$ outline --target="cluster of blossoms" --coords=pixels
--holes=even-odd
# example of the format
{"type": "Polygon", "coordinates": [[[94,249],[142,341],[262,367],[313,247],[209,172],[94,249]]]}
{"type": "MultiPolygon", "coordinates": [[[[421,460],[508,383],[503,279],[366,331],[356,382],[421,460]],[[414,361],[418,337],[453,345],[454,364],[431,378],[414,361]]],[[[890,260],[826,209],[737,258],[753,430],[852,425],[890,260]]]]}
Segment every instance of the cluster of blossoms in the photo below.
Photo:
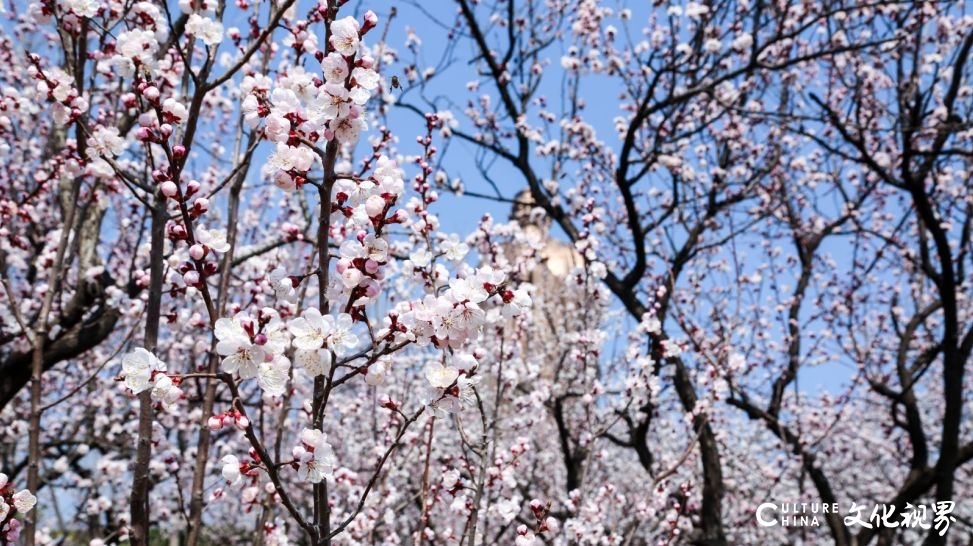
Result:
{"type": "Polygon", "coordinates": [[[400,303],[391,311],[386,319],[385,329],[381,331],[380,337],[389,336],[389,340],[414,342],[421,346],[431,343],[440,348],[450,347],[457,348],[477,335],[481,326],[488,322],[488,312],[484,307],[489,306],[490,312],[498,312],[506,319],[520,314],[531,302],[528,292],[522,287],[512,290],[506,287],[506,275],[501,271],[485,266],[473,271],[470,275],[451,279],[446,290],[440,295],[429,295],[418,301],[400,303]]]}
{"type": "Polygon", "coordinates": [[[332,446],[328,443],[326,434],[318,430],[304,428],[300,435],[300,443],[292,449],[292,453],[295,460],[293,464],[297,469],[299,478],[312,483],[318,483],[325,479],[330,479],[333,475],[335,456],[332,446]]]}
{"type": "Polygon", "coordinates": [[[461,404],[472,404],[475,400],[474,386],[479,383],[481,376],[474,376],[478,363],[474,355],[454,353],[451,358],[452,365],[432,363],[425,368],[425,376],[429,385],[425,398],[428,404],[438,413],[446,412],[451,413],[461,410],[461,404]]]}
{"type": "Polygon", "coordinates": [[[330,315],[322,315],[317,308],[312,307],[305,310],[300,317],[292,319],[288,325],[289,332],[294,336],[295,358],[311,376],[324,375],[333,363],[333,355],[340,357],[346,356],[358,346],[359,340],[352,331],[353,323],[352,317],[345,313],[339,314],[336,318],[330,315]]]}
{"type": "Polygon", "coordinates": [[[207,425],[210,430],[215,432],[226,426],[233,426],[241,430],[245,430],[250,424],[250,419],[237,410],[232,410],[227,412],[211,416],[207,421],[207,425]]]}
{"type": "MultiPolygon", "coordinates": [[[[215,324],[215,335],[218,340],[216,350],[223,358],[221,368],[224,372],[238,375],[240,379],[256,378],[261,389],[266,395],[278,396],[284,393],[290,373],[290,360],[282,353],[293,344],[296,359],[310,376],[324,375],[333,363],[333,355],[344,356],[357,347],[359,340],[352,331],[353,323],[351,316],[343,313],[336,316],[322,315],[317,308],[311,307],[285,324],[274,309],[263,308],[257,320],[241,312],[232,318],[221,318],[215,324]]],[[[293,448],[294,466],[300,479],[316,483],[332,475],[335,457],[324,433],[319,430],[305,429],[301,432],[299,444],[293,448]]],[[[232,486],[254,469],[250,463],[241,463],[235,455],[228,455],[223,458],[222,475],[232,486]]],[[[228,423],[242,429],[249,427],[249,420],[237,412],[210,417],[209,428],[217,431],[228,423]]]]}
{"type": "Polygon", "coordinates": [[[372,300],[379,294],[384,276],[384,269],[389,257],[389,244],[383,233],[387,225],[405,223],[410,218],[404,209],[392,209],[404,191],[403,174],[395,162],[382,155],[377,160],[372,178],[359,181],[348,179],[337,179],[335,186],[335,207],[346,219],[346,232],[353,236],[345,239],[340,246],[336,268],[343,289],[348,291],[353,307],[361,306],[372,300]],[[368,233],[369,227],[375,233],[368,233]]]}
{"type": "MultiPolygon", "coordinates": [[[[156,56],[159,50],[159,45],[164,43],[169,36],[169,27],[166,16],[156,4],[146,1],[141,1],[133,4],[129,12],[132,25],[118,33],[114,44],[110,44],[104,51],[97,54],[97,64],[96,69],[98,73],[107,75],[113,72],[124,78],[131,78],[139,67],[144,67],[153,73],[163,72],[155,68],[168,68],[169,60],[157,60],[156,56]]],[[[66,0],[64,7],[78,16],[92,17],[94,11],[91,0],[66,0]]]]}
{"type": "Polygon", "coordinates": [[[540,537],[545,533],[549,535],[556,535],[560,529],[560,524],[556,518],[547,515],[550,508],[549,504],[546,505],[537,499],[533,499],[528,505],[535,519],[535,525],[533,529],[524,524],[519,525],[517,529],[515,543],[516,546],[534,546],[544,543],[540,537]]]}
{"type": "MultiPolygon", "coordinates": [[[[484,266],[463,277],[452,278],[440,295],[429,294],[420,300],[400,303],[385,318],[384,328],[378,331],[378,337],[392,343],[414,343],[419,346],[432,345],[436,347],[454,349],[443,363],[430,363],[425,370],[428,387],[424,400],[436,411],[454,412],[475,399],[474,388],[481,378],[476,375],[479,359],[483,358],[482,354],[460,352],[462,347],[478,338],[479,332],[484,325],[521,314],[532,303],[525,288],[506,289],[506,277],[503,272],[484,266]]],[[[388,368],[380,362],[374,375],[384,376],[388,368]]]]}
{"type": "Polygon", "coordinates": [[[303,185],[317,157],[305,144],[317,142],[322,139],[353,145],[366,125],[363,108],[379,86],[380,78],[375,68],[376,61],[368,55],[356,58],[360,49],[362,36],[376,24],[377,18],[373,12],[367,12],[364,27],[354,17],[346,17],[330,23],[332,51],[326,55],[321,52],[315,54],[321,65],[322,79],[298,66],[286,68],[286,75],[280,78],[276,87],[267,97],[269,82],[262,78],[251,78],[240,87],[244,92],[249,91],[242,102],[243,116],[251,128],[256,128],[263,119],[265,137],[276,144],[276,149],[268,159],[265,171],[283,189],[292,190],[303,185]]]}
{"type": "Polygon", "coordinates": [[[183,394],[179,388],[181,377],[172,377],[166,374],[166,364],[145,348],[138,347],[122,357],[122,368],[125,384],[135,395],[151,388],[151,399],[165,408],[170,407],[182,398],[183,394]]]}
{"type": "Polygon", "coordinates": [[[21,523],[13,517],[15,513],[26,514],[36,505],[36,497],[28,490],[15,491],[6,474],[0,472],[0,541],[7,543],[12,543],[18,540],[21,528],[21,523]]]}
{"type": "Polygon", "coordinates": [[[218,45],[222,42],[224,29],[220,22],[212,18],[211,10],[203,10],[201,13],[192,11],[192,6],[190,2],[180,2],[183,12],[189,14],[185,29],[187,34],[191,35],[199,39],[207,46],[211,46],[218,45]]]}
{"type": "Polygon", "coordinates": [[[263,308],[256,320],[245,313],[239,313],[232,318],[221,318],[215,322],[214,334],[218,340],[216,348],[217,353],[223,356],[221,369],[228,374],[238,374],[241,379],[250,379],[256,377],[261,388],[269,395],[278,396],[284,394],[290,368],[290,360],[283,354],[290,341],[284,324],[276,310],[269,308],[263,308]]]}
{"type": "MultiPolygon", "coordinates": [[[[424,209],[437,198],[426,187],[404,207],[397,207],[405,192],[404,172],[379,144],[360,175],[339,173],[332,189],[330,228],[326,237],[337,249],[328,286],[323,286],[331,311],[297,302],[299,285],[314,274],[298,274],[281,264],[265,277],[275,293],[279,309],[246,310],[215,320],[213,328],[223,381],[255,381],[268,403],[280,403],[293,379],[293,392],[301,393],[301,369],[313,379],[336,369],[336,359],[354,360],[371,350],[367,364],[356,368],[369,386],[382,386],[393,370],[393,352],[408,345],[440,351],[443,357],[425,367],[422,401],[437,413],[455,412],[474,401],[480,363],[490,359],[485,352],[469,348],[488,324],[500,323],[519,314],[532,303],[526,290],[509,288],[505,273],[487,266],[473,270],[460,265],[470,248],[457,237],[431,238],[439,222],[424,209]],[[413,252],[400,270],[429,288],[426,297],[397,304],[385,317],[384,327],[373,332],[364,308],[381,295],[391,259],[390,225],[404,225],[423,249],[413,252]],[[454,263],[454,275],[438,258],[454,263]]],[[[332,22],[328,52],[318,52],[308,36],[301,45],[321,63],[320,73],[297,66],[282,68],[277,82],[255,72],[244,77],[240,87],[245,122],[276,146],[264,170],[282,190],[293,191],[308,183],[308,174],[323,157],[320,142],[353,145],[366,125],[364,107],[380,84],[375,61],[363,51],[361,38],[377,22],[370,11],[361,24],[349,17],[332,22]]],[[[171,243],[170,268],[186,286],[172,285],[172,295],[206,289],[206,277],[218,271],[210,255],[231,250],[224,231],[202,228],[197,221],[210,207],[199,182],[186,182],[181,169],[188,151],[170,140],[174,125],[187,121],[189,111],[180,99],[165,96],[167,85],[142,81],[128,101],[147,109],[138,116],[137,140],[163,148],[171,164],[151,173],[160,193],[180,209],[167,224],[166,235],[171,243]]],[[[154,400],[167,406],[180,399],[179,377],[166,375],[166,366],[146,349],[136,349],[122,360],[126,384],[135,394],[151,388],[154,400]]],[[[304,428],[296,439],[289,464],[303,481],[317,483],[335,476],[336,455],[323,430],[304,428]]],[[[222,477],[233,487],[249,476],[243,494],[244,504],[257,501],[259,468],[265,464],[251,449],[249,461],[232,454],[222,457],[222,477]]],[[[117,53],[135,67],[156,62],[151,28],[122,32],[117,53]]],[[[209,47],[218,44],[224,30],[208,16],[205,5],[191,11],[185,31],[209,47]]],[[[92,138],[93,161],[104,161],[125,153],[125,144],[112,128],[96,127],[92,138]]],[[[241,409],[211,416],[206,424],[213,432],[229,425],[250,432],[251,423],[241,409]]],[[[398,409],[387,393],[385,408],[398,409]]],[[[422,163],[424,182],[430,167],[422,163]]],[[[205,325],[197,317],[193,326],[205,325]]]]}
{"type": "Polygon", "coordinates": [[[32,57],[33,64],[28,68],[28,75],[38,80],[37,89],[38,94],[42,96],[46,95],[47,101],[51,103],[51,115],[56,123],[65,124],[72,122],[82,115],[89,107],[87,99],[79,95],[74,87],[72,77],[60,68],[50,67],[43,71],[39,69],[40,58],[32,57]]]}

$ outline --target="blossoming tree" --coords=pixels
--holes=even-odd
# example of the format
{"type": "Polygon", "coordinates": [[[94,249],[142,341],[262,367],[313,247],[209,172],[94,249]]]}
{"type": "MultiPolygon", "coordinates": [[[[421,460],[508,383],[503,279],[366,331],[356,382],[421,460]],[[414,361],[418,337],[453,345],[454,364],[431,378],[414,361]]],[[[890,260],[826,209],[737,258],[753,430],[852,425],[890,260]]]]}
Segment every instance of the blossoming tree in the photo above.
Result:
{"type": "MultiPolygon", "coordinates": [[[[531,300],[498,269],[463,265],[468,245],[439,233],[428,179],[436,150],[429,135],[438,122],[430,115],[409,196],[390,133],[367,106],[381,83],[378,67],[394,60],[394,53],[362,41],[378,25],[375,13],[339,17],[340,5],[299,6],[292,1],[262,5],[185,2],[177,6],[151,3],[45,2],[11,15],[12,36],[4,43],[11,65],[4,97],[4,152],[11,159],[4,173],[4,267],[6,404],[29,382],[29,403],[8,406],[8,433],[26,426],[27,446],[11,442],[4,464],[26,470],[26,487],[71,489],[80,501],[70,512],[87,513],[85,529],[62,524],[56,534],[70,532],[94,542],[125,540],[148,545],[153,525],[164,520],[167,533],[183,533],[189,544],[243,530],[214,522],[210,505],[232,498],[232,510],[258,508],[256,540],[279,544],[300,533],[312,544],[326,544],[359,519],[374,487],[386,482],[387,462],[425,411],[452,412],[473,401],[481,364],[470,349],[487,325],[519,315],[531,300]],[[366,439],[353,415],[377,395],[384,400],[371,409],[375,425],[366,439]],[[249,176],[262,141],[273,146],[259,173],[249,176]],[[355,157],[356,146],[366,130],[373,130],[363,157],[355,157]],[[399,376],[404,386],[378,390],[390,376],[399,376]],[[66,409],[84,396],[81,414],[66,409]],[[223,24],[231,18],[245,25],[243,30],[223,24]]],[[[30,513],[25,522],[26,544],[53,540],[30,513]]],[[[17,510],[28,512],[30,492],[13,495],[17,510]]],[[[18,525],[4,512],[11,541],[18,525]]]]}
{"type": "MultiPolygon", "coordinates": [[[[587,265],[635,322],[625,364],[602,365],[598,381],[554,403],[554,412],[575,403],[597,427],[558,427],[567,492],[604,509],[602,474],[589,482],[584,472],[630,454],[643,469],[642,491],[614,477],[611,495],[646,505],[645,483],[654,485],[657,505],[630,518],[600,511],[605,528],[588,525],[577,540],[672,540],[673,532],[699,544],[804,541],[841,544],[962,542],[969,531],[951,524],[970,488],[964,469],[971,457],[968,366],[973,346],[970,306],[971,222],[969,170],[972,21],[962,8],[937,4],[686,2],[611,5],[605,2],[457,2],[455,13],[433,15],[458,44],[432,59],[416,32],[401,105],[418,113],[436,109],[449,122],[444,132],[457,146],[472,147],[476,169],[445,160],[449,190],[509,202],[522,185],[584,257],[587,265]],[[761,501],[878,506],[863,526],[838,514],[822,515],[816,527],[755,529],[753,515],[761,501]],[[938,513],[916,527],[915,505],[925,503],[938,513]],[[660,510],[669,529],[648,529],[660,510]],[[499,170],[520,184],[497,184],[499,170]],[[465,97],[456,75],[465,74],[465,97]],[[471,58],[476,72],[463,72],[471,58]]],[[[578,518],[585,508],[566,503],[568,514],[578,518]]]]}

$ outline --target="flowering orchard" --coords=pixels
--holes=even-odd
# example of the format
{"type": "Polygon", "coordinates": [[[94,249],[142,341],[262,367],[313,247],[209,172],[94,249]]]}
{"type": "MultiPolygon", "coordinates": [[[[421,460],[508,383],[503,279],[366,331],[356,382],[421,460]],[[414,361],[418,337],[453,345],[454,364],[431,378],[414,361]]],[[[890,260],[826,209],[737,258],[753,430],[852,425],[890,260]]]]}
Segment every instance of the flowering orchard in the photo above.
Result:
{"type": "Polygon", "coordinates": [[[751,544],[964,544],[973,539],[973,390],[967,369],[973,349],[973,68],[973,19],[964,3],[773,2],[660,3],[543,0],[357,2],[352,0],[37,0],[3,5],[0,59],[0,544],[518,545],[751,544]],[[448,233],[455,206],[481,219],[470,234],[448,233]],[[514,208],[510,220],[482,212],[497,205],[514,208]]]}

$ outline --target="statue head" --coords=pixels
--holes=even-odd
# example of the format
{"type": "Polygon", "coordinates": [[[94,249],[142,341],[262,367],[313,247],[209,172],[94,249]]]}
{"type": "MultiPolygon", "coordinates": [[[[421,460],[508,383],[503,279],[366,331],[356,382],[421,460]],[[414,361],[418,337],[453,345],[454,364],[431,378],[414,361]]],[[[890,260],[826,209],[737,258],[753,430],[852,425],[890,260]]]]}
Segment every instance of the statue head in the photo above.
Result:
{"type": "Polygon", "coordinates": [[[550,224],[550,219],[546,212],[541,207],[537,206],[536,201],[533,196],[531,190],[528,188],[519,192],[516,197],[511,209],[510,220],[516,221],[522,228],[531,227],[540,228],[545,233],[550,224]]]}

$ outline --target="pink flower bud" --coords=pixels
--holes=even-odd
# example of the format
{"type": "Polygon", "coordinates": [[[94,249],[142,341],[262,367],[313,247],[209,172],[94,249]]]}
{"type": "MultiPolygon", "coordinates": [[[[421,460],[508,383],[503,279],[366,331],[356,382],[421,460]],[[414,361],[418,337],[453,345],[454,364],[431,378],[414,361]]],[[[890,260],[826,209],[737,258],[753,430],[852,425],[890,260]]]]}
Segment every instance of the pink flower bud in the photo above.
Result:
{"type": "Polygon", "coordinates": [[[199,283],[200,278],[198,271],[192,270],[194,271],[187,271],[183,276],[184,281],[187,286],[193,286],[199,283]]]}
{"type": "Polygon", "coordinates": [[[142,127],[155,127],[157,124],[157,119],[155,114],[151,112],[145,112],[140,114],[138,118],[139,125],[142,127]]]}
{"type": "Polygon", "coordinates": [[[135,108],[138,104],[136,95],[130,92],[122,95],[121,100],[123,104],[126,108],[135,108]]]}
{"type": "Polygon", "coordinates": [[[7,524],[7,530],[5,535],[3,535],[8,543],[14,543],[18,541],[20,537],[21,528],[21,524],[19,520],[12,518],[7,524]]]}
{"type": "Polygon", "coordinates": [[[258,312],[258,319],[261,323],[265,323],[270,321],[276,314],[275,310],[270,307],[262,307],[258,312]]]}
{"type": "Polygon", "coordinates": [[[173,156],[177,159],[180,159],[186,156],[186,148],[181,145],[175,145],[172,149],[173,156]]]}
{"type": "Polygon", "coordinates": [[[372,259],[368,259],[365,263],[365,271],[370,274],[373,274],[377,272],[380,266],[378,262],[372,259]]]}
{"type": "Polygon", "coordinates": [[[208,210],[210,203],[209,199],[204,197],[200,197],[194,201],[193,207],[201,213],[205,212],[208,210]]]}
{"type": "Polygon", "coordinates": [[[199,191],[200,187],[200,183],[195,180],[191,180],[186,187],[186,196],[188,197],[193,195],[199,191]]]}
{"type": "Polygon", "coordinates": [[[372,282],[365,285],[365,295],[370,298],[373,298],[379,295],[379,286],[377,282],[372,282]]]}
{"type": "Polygon", "coordinates": [[[178,186],[174,182],[170,181],[166,181],[161,184],[160,188],[163,195],[170,198],[174,198],[178,193],[178,186]]]}
{"type": "Polygon", "coordinates": [[[370,10],[365,13],[364,18],[364,22],[359,33],[361,35],[363,35],[372,29],[377,25],[378,19],[377,15],[372,11],[370,10]]]}
{"type": "Polygon", "coordinates": [[[399,404],[392,399],[388,394],[383,394],[379,400],[379,406],[394,411],[399,408],[399,404]]]}
{"type": "Polygon", "coordinates": [[[172,134],[173,130],[172,126],[170,124],[166,123],[160,126],[159,130],[162,135],[167,138],[172,134]]]}
{"type": "Polygon", "coordinates": [[[221,416],[212,416],[208,419],[207,424],[208,428],[212,431],[215,432],[219,430],[223,427],[223,420],[221,416]]]}
{"type": "Polygon", "coordinates": [[[290,191],[295,189],[297,185],[295,181],[291,175],[284,171],[278,171],[274,176],[274,182],[277,187],[285,191],[290,191]]]}
{"type": "Polygon", "coordinates": [[[258,334],[254,337],[254,344],[261,346],[265,345],[268,341],[268,339],[266,335],[262,333],[258,334]]]}
{"type": "Polygon", "coordinates": [[[384,211],[386,204],[385,199],[380,196],[374,195],[365,200],[365,210],[369,217],[376,217],[384,211]]]}
{"type": "Polygon", "coordinates": [[[208,322],[204,320],[201,314],[197,312],[198,313],[194,313],[190,319],[189,324],[192,327],[199,328],[203,328],[208,327],[208,322]]]}
{"type": "Polygon", "coordinates": [[[206,255],[206,250],[204,246],[198,243],[191,246],[189,250],[190,256],[195,260],[202,260],[206,255]]]}
{"type": "Polygon", "coordinates": [[[182,239],[186,237],[187,233],[185,227],[181,225],[173,225],[169,230],[170,236],[177,239],[182,239]]]}
{"type": "Polygon", "coordinates": [[[143,96],[150,101],[154,102],[157,101],[160,95],[160,92],[158,88],[154,86],[147,86],[142,92],[143,96]]]}
{"type": "Polygon", "coordinates": [[[146,127],[140,127],[136,132],[135,136],[138,141],[147,141],[152,139],[152,133],[150,129],[146,127]]]}
{"type": "Polygon", "coordinates": [[[236,417],[234,424],[239,430],[244,430],[250,426],[250,422],[248,418],[242,415],[236,417]]]}

